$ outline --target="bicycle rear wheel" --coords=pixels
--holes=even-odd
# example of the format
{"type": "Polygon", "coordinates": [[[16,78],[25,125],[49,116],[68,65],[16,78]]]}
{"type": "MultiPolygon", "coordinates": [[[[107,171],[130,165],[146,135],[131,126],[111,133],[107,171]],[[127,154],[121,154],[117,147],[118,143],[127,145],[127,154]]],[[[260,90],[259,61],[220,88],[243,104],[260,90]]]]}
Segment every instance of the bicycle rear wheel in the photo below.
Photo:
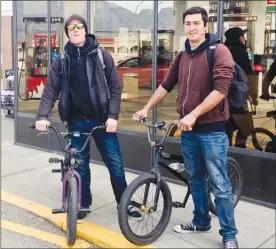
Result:
{"type": "MultiPolygon", "coordinates": [[[[234,158],[228,157],[227,160],[227,167],[228,175],[232,188],[233,198],[234,208],[235,208],[239,201],[242,193],[243,185],[243,175],[242,170],[239,164],[234,158]]],[[[217,215],[216,208],[214,202],[214,195],[212,194],[212,190],[210,187],[209,196],[209,209],[213,214],[217,215]]]]}
{"type": "Polygon", "coordinates": [[[255,128],[254,133],[252,133],[252,141],[253,145],[256,150],[265,151],[267,147],[267,145],[273,141],[275,137],[273,133],[266,129],[260,127],[256,127],[258,128],[255,128]]]}
{"type": "Polygon", "coordinates": [[[158,195],[157,209],[155,211],[150,208],[154,206],[154,200],[157,187],[157,182],[156,175],[152,174],[145,174],[138,177],[129,184],[123,195],[120,203],[118,212],[119,224],[121,230],[126,239],[135,244],[140,245],[147,245],[157,240],[162,234],[166,228],[170,219],[172,210],[172,199],[170,189],[165,181],[161,180],[160,185],[160,189],[158,195]],[[127,212],[130,207],[134,207],[143,217],[139,220],[134,220],[128,216],[127,212]]]}
{"type": "Polygon", "coordinates": [[[76,240],[77,223],[77,219],[78,203],[77,181],[76,177],[70,177],[68,184],[67,191],[67,244],[70,246],[74,245],[76,240]]]}

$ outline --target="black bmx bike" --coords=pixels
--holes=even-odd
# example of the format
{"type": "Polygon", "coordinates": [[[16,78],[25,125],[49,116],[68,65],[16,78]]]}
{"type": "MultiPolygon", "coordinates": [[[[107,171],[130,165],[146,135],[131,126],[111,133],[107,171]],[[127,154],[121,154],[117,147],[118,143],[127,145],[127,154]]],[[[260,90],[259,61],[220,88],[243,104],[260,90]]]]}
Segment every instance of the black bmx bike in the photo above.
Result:
{"type": "MultiPolygon", "coordinates": [[[[70,132],[59,132],[55,126],[49,125],[47,131],[40,133],[41,134],[52,134],[51,130],[56,134],[59,142],[63,151],[65,152],[64,159],[54,158],[53,157],[49,158],[49,163],[60,163],[60,169],[52,169],[52,173],[61,173],[62,187],[62,207],[58,209],[52,209],[52,214],[66,213],[66,232],[67,244],[72,247],[75,243],[77,234],[77,213],[91,213],[90,209],[86,208],[81,208],[81,193],[82,185],[81,178],[77,170],[76,170],[79,166],[79,160],[81,160],[79,155],[86,147],[94,131],[98,129],[106,130],[106,126],[97,126],[92,129],[90,133],[70,132]],[[72,148],[71,143],[71,136],[78,137],[82,135],[88,136],[87,137],[81,149],[72,148]],[[69,137],[68,143],[65,146],[61,139],[67,139],[65,138],[69,137]]],[[[32,123],[29,127],[33,130],[36,126],[32,123]]]]}
{"type": "MultiPolygon", "coordinates": [[[[164,143],[170,131],[176,124],[172,123],[165,127],[165,122],[161,121],[153,125],[145,118],[139,120],[146,124],[149,144],[156,149],[156,158],[154,167],[149,172],[139,176],[130,183],[124,193],[120,202],[118,216],[120,229],[127,240],[138,245],[146,245],[154,242],[160,237],[166,228],[171,217],[172,207],[179,208],[185,208],[189,197],[191,193],[188,182],[188,174],[185,168],[182,156],[172,154],[163,152],[164,143]],[[168,185],[161,174],[160,167],[170,172],[181,181],[185,183],[187,187],[187,191],[183,202],[173,202],[170,189],[168,185]],[[151,141],[150,129],[158,129],[166,131],[160,142],[151,141]],[[133,206],[143,217],[138,220],[134,220],[127,216],[127,211],[129,206],[133,206]]],[[[227,169],[232,188],[234,207],[239,201],[242,193],[243,183],[243,175],[239,163],[233,158],[227,157],[227,169]]],[[[216,215],[216,210],[211,186],[209,183],[209,208],[212,213],[216,215]]]]}

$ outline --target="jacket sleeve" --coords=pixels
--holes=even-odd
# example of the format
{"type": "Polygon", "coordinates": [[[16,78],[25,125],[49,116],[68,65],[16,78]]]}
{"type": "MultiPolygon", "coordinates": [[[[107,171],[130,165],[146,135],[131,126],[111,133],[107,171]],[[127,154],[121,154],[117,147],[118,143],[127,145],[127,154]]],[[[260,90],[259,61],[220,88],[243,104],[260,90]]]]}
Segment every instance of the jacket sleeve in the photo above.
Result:
{"type": "Polygon", "coordinates": [[[105,63],[105,74],[110,94],[110,98],[108,114],[108,118],[110,118],[118,120],[120,111],[121,97],[121,87],[120,82],[115,64],[113,59],[111,55],[108,51],[104,50],[103,54],[103,58],[105,63]]]}
{"type": "Polygon", "coordinates": [[[161,85],[166,91],[171,92],[174,87],[178,82],[179,66],[179,65],[181,58],[183,52],[182,51],[178,53],[172,62],[170,66],[169,72],[167,74],[165,78],[161,84],[161,85]]]}
{"type": "Polygon", "coordinates": [[[225,95],[227,95],[233,77],[234,69],[235,64],[232,56],[231,53],[225,45],[221,44],[219,44],[215,50],[214,61],[213,73],[214,89],[225,95]]]}
{"type": "Polygon", "coordinates": [[[62,73],[60,56],[58,56],[56,60],[52,63],[49,70],[47,82],[44,88],[41,98],[38,113],[36,119],[39,120],[47,120],[49,119],[49,115],[59,95],[61,88],[61,81],[62,73]]]}

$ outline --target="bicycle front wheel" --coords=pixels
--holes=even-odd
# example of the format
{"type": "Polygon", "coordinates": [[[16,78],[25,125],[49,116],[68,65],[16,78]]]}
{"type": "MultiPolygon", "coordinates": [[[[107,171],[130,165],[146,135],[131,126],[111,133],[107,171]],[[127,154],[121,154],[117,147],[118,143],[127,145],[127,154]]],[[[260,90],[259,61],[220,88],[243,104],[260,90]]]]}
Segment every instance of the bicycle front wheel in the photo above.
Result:
{"type": "Polygon", "coordinates": [[[170,189],[165,181],[161,180],[160,184],[160,188],[157,194],[158,198],[156,209],[153,208],[155,196],[157,191],[157,182],[156,175],[152,174],[145,174],[138,177],[130,183],[124,193],[121,200],[118,213],[119,217],[119,225],[122,232],[126,239],[135,244],[140,245],[146,245],[154,242],[160,237],[166,228],[170,219],[172,210],[172,199],[170,189]],[[141,215],[140,219],[131,218],[128,214],[129,207],[141,215]]]}
{"type": "Polygon", "coordinates": [[[74,245],[76,240],[77,226],[77,220],[78,202],[78,198],[77,181],[76,177],[71,177],[69,180],[67,190],[67,244],[70,246],[74,245]]]}
{"type": "MultiPolygon", "coordinates": [[[[235,208],[239,201],[241,197],[243,186],[243,175],[242,170],[239,164],[234,158],[228,157],[227,160],[227,170],[232,189],[232,193],[234,208],[235,208]]],[[[210,187],[209,196],[209,209],[213,214],[217,215],[216,209],[214,201],[214,196],[212,192],[212,190],[210,187]]]]}

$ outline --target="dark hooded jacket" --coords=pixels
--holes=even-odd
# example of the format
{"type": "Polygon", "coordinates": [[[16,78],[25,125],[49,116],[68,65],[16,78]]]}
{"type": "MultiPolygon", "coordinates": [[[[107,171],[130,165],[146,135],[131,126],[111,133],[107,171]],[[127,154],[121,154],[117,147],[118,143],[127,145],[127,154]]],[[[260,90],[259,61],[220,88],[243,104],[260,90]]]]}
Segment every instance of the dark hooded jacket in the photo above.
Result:
{"type": "MultiPolygon", "coordinates": [[[[234,62],[230,52],[223,44],[218,44],[215,51],[213,74],[213,83],[210,82],[210,77],[209,68],[207,60],[207,48],[211,46],[219,41],[215,35],[206,34],[206,40],[194,50],[191,49],[188,39],[185,43],[185,52],[180,52],[175,58],[166,77],[162,83],[162,87],[170,92],[178,82],[179,86],[179,92],[177,100],[177,110],[181,119],[188,114],[204,101],[207,96],[215,89],[226,96],[228,93],[229,87],[233,77],[234,67],[234,62]]],[[[209,111],[198,118],[193,130],[208,132],[214,132],[224,130],[225,121],[229,120],[229,111],[227,99],[226,97],[222,102],[209,111]]]]}
{"type": "Polygon", "coordinates": [[[253,75],[253,72],[250,61],[248,57],[248,55],[246,47],[244,44],[237,40],[226,40],[225,43],[226,47],[227,46],[231,53],[235,62],[242,68],[247,75],[253,75]]]}
{"type": "Polygon", "coordinates": [[[37,120],[48,119],[55,102],[60,95],[58,108],[61,121],[66,122],[76,118],[96,118],[104,122],[108,118],[118,119],[120,110],[121,94],[121,88],[116,68],[112,57],[109,52],[102,48],[100,48],[96,38],[94,35],[87,35],[86,43],[82,48],[78,48],[68,41],[64,48],[65,53],[58,56],[56,60],[52,64],[49,71],[48,80],[43,92],[40,103],[39,110],[37,116],[37,120]],[[105,69],[97,53],[101,49],[105,66],[105,69]]]}

